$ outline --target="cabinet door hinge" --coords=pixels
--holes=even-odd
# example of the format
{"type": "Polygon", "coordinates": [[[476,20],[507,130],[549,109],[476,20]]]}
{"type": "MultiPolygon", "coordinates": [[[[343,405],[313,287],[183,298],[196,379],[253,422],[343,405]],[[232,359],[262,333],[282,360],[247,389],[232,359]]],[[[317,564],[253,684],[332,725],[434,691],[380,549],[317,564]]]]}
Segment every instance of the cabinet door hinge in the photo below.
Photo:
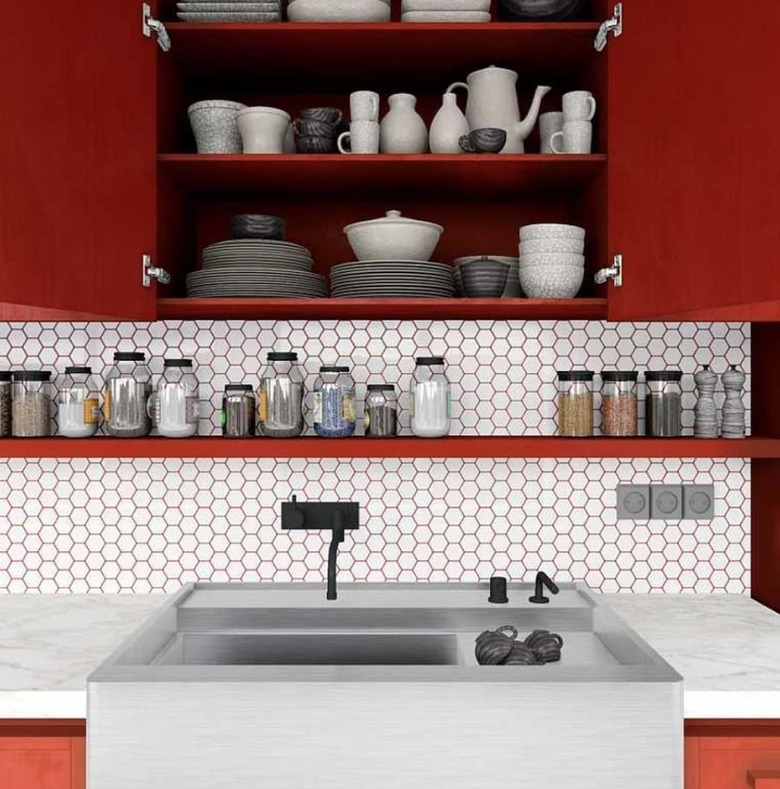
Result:
{"type": "Polygon", "coordinates": [[[162,51],[167,52],[171,50],[171,41],[164,24],[156,18],[152,17],[151,8],[148,3],[142,3],[142,32],[145,37],[151,37],[153,32],[156,34],[159,47],[162,51]]]}
{"type": "Polygon", "coordinates": [[[605,284],[608,280],[612,279],[615,287],[618,288],[622,286],[623,281],[622,258],[622,254],[616,254],[613,258],[613,263],[611,267],[605,268],[598,271],[594,277],[596,284],[605,284]]]}
{"type": "Polygon", "coordinates": [[[150,287],[154,278],[159,283],[165,285],[171,283],[171,277],[168,271],[159,267],[153,266],[151,256],[144,254],[142,257],[142,283],[144,287],[150,287]]]}
{"type": "Polygon", "coordinates": [[[615,37],[621,36],[623,31],[623,18],[622,3],[618,3],[614,6],[613,13],[611,18],[602,23],[596,35],[594,43],[594,48],[599,52],[604,50],[608,42],[609,35],[611,34],[615,37]]]}

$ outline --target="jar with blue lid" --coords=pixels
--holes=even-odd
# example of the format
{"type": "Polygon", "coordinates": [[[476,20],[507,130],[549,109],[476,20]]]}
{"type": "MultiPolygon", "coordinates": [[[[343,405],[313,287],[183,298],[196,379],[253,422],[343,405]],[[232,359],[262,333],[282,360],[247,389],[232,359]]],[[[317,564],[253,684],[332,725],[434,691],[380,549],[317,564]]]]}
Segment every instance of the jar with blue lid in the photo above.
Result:
{"type": "Polygon", "coordinates": [[[322,366],[315,384],[313,396],[314,402],[314,418],[313,425],[315,433],[322,437],[348,437],[354,435],[356,425],[355,408],[355,385],[348,366],[322,366]]]}

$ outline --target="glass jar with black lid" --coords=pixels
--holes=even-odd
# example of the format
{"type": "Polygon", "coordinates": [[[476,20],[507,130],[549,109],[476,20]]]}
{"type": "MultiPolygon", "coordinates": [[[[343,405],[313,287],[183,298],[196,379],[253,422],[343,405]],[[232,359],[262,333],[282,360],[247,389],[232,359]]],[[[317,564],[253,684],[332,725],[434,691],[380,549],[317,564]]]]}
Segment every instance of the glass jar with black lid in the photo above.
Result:
{"type": "Polygon", "coordinates": [[[255,435],[256,427],[256,404],[254,391],[252,386],[248,384],[229,384],[225,386],[222,403],[221,422],[223,436],[230,437],[249,437],[255,435]]]}
{"type": "Polygon", "coordinates": [[[265,436],[281,438],[300,436],[304,429],[303,407],[304,397],[304,379],[298,363],[298,354],[294,352],[269,352],[267,356],[268,364],[263,373],[258,392],[258,430],[265,436]]]}
{"type": "Polygon", "coordinates": [[[12,372],[12,434],[16,437],[40,437],[49,436],[51,432],[51,407],[52,403],[51,390],[51,372],[42,370],[21,370],[12,372]]]}
{"type": "Polygon", "coordinates": [[[320,366],[319,375],[315,382],[313,393],[313,427],[316,434],[322,437],[348,437],[354,435],[356,425],[355,410],[355,384],[348,366],[320,366]]]}
{"type": "Polygon", "coordinates": [[[106,375],[103,397],[104,430],[110,435],[116,437],[139,437],[148,435],[152,428],[152,420],[148,412],[148,401],[152,391],[152,379],[151,372],[145,362],[145,353],[136,351],[126,352],[118,351],[113,354],[114,364],[106,375]]]}
{"type": "Polygon", "coordinates": [[[12,435],[12,373],[9,371],[0,371],[0,437],[8,437],[12,435]]]}
{"type": "Polygon", "coordinates": [[[394,384],[385,383],[374,383],[367,386],[364,410],[364,435],[370,437],[395,437],[398,432],[398,416],[397,397],[394,384]]]}
{"type": "Polygon", "coordinates": [[[557,378],[558,432],[560,436],[571,437],[584,437],[593,435],[593,392],[592,388],[594,373],[587,370],[574,370],[570,371],[558,371],[557,378]]]}
{"type": "Polygon", "coordinates": [[[72,438],[92,437],[97,432],[100,414],[98,389],[91,376],[92,371],[90,366],[68,366],[65,370],[65,375],[59,390],[57,415],[58,429],[61,435],[72,438]]]}
{"type": "Polygon", "coordinates": [[[636,436],[638,431],[637,385],[638,371],[624,371],[606,370],[601,373],[602,384],[601,395],[601,431],[603,436],[622,437],[636,436]]]}
{"type": "Polygon", "coordinates": [[[645,412],[646,416],[646,435],[656,437],[679,437],[682,433],[682,391],[681,386],[682,372],[678,370],[666,370],[662,371],[646,371],[645,376],[647,391],[645,412]]]}

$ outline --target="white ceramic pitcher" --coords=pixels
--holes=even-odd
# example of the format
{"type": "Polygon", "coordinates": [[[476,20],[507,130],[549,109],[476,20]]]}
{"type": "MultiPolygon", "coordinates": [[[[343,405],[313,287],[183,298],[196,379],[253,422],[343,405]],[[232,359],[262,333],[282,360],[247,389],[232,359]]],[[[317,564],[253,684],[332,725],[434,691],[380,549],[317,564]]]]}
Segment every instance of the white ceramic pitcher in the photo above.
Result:
{"type": "Polygon", "coordinates": [[[466,108],[466,116],[471,130],[482,128],[501,128],[507,132],[507,143],[500,153],[523,153],[525,140],[533,129],[537,121],[542,99],[552,88],[548,86],[537,86],[531,106],[526,116],[521,119],[517,97],[516,86],[518,75],[515,71],[492,66],[468,74],[467,83],[457,82],[449,86],[447,93],[459,87],[469,90],[466,108]]]}

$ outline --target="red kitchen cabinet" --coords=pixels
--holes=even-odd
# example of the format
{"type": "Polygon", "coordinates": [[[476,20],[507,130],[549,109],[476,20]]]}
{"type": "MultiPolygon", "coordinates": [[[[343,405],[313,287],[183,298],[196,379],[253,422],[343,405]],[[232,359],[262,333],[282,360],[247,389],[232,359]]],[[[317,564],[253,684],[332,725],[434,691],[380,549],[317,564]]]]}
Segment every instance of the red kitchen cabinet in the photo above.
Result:
{"type": "Polygon", "coordinates": [[[174,0],[152,2],[152,12],[167,24],[173,46],[167,53],[141,31],[141,0],[88,0],[78,6],[10,4],[3,27],[4,73],[0,93],[8,117],[0,132],[0,319],[122,319],[205,318],[481,318],[744,319],[780,319],[780,268],[773,263],[780,241],[780,192],[775,187],[780,157],[780,137],[770,131],[779,115],[756,75],[776,73],[779,66],[780,3],[758,0],[734,12],[734,3],[690,0],[669,7],[643,0],[623,0],[623,32],[598,53],[592,45],[599,23],[613,14],[614,0],[586,2],[586,20],[574,23],[458,25],[361,24],[188,24],[176,22],[174,0]],[[229,215],[243,210],[283,213],[291,238],[312,248],[319,272],[352,258],[341,225],[382,214],[390,206],[447,228],[436,256],[442,260],[477,252],[516,253],[518,224],[536,221],[575,221],[588,228],[586,281],[579,299],[552,303],[517,300],[515,312],[492,300],[445,304],[364,302],[315,305],[303,301],[213,300],[203,304],[185,300],[184,275],[199,266],[199,248],[226,235],[229,215]],[[200,98],[223,97],[283,107],[293,113],[305,106],[344,104],[356,84],[354,63],[361,63],[360,84],[387,94],[403,90],[417,94],[421,113],[429,123],[448,84],[491,62],[517,69],[522,113],[536,84],[554,86],[542,109],[553,109],[562,92],[577,87],[591,89],[599,100],[593,156],[539,156],[533,136],[523,157],[196,156],[187,122],[186,106],[200,98]],[[143,254],[173,274],[171,286],[142,285],[141,268],[143,254]],[[617,256],[622,255],[623,283],[596,287],[592,276],[617,256]]]}
{"type": "Polygon", "coordinates": [[[84,738],[54,737],[34,737],[0,737],[0,786],[4,789],[85,789],[84,750],[84,738]]]}

